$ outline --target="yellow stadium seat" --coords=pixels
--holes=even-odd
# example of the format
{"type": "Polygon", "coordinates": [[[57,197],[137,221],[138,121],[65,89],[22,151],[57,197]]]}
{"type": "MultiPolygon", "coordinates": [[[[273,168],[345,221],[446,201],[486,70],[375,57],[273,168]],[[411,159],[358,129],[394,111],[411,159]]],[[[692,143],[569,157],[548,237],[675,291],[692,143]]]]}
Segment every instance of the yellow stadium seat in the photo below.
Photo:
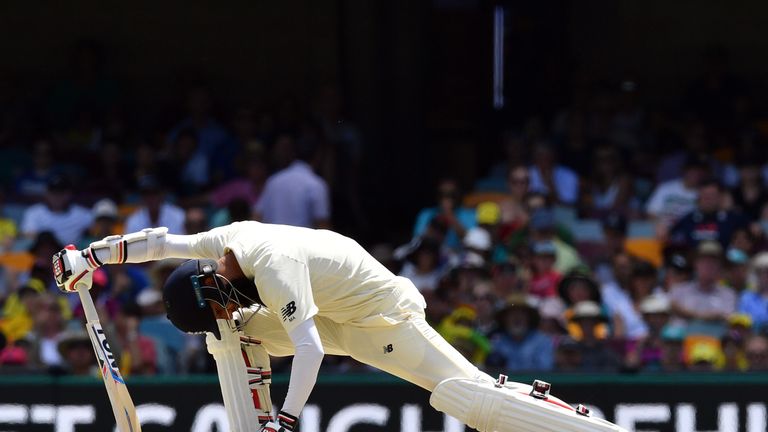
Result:
{"type": "Polygon", "coordinates": [[[33,255],[27,252],[7,252],[9,253],[0,254],[0,265],[4,266],[12,270],[22,272],[28,271],[32,268],[34,261],[33,255]]]}
{"type": "Polygon", "coordinates": [[[656,239],[642,238],[632,238],[625,241],[625,249],[629,254],[648,261],[657,267],[661,266],[663,262],[662,251],[662,243],[656,239]]]}
{"type": "Polygon", "coordinates": [[[464,197],[463,202],[464,206],[472,208],[477,207],[478,204],[488,201],[493,202],[498,204],[499,203],[508,197],[508,195],[503,193],[495,192],[475,192],[469,194],[464,197]]]}

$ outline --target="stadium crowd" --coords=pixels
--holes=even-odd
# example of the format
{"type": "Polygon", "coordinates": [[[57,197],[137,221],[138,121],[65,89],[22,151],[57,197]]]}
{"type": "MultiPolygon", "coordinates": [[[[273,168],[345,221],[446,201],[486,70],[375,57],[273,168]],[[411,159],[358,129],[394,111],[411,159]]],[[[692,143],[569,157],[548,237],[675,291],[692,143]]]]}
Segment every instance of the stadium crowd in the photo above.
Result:
{"type": "MultiPolygon", "coordinates": [[[[445,338],[478,365],[513,372],[768,371],[768,154],[765,149],[768,125],[752,103],[748,86],[728,72],[720,58],[713,58],[701,77],[692,81],[673,114],[643,103],[637,82],[576,88],[571,104],[547,121],[535,117],[500,134],[500,159],[466,191],[451,177],[437,181],[435,200],[415,215],[411,241],[403,245],[383,243],[369,245],[371,253],[395,273],[410,278],[428,300],[428,318],[445,338]]],[[[118,86],[99,71],[96,53],[83,46],[71,79],[62,80],[31,110],[4,109],[0,126],[0,177],[0,373],[48,370],[52,373],[92,374],[94,361],[77,296],[60,295],[51,276],[51,255],[69,243],[81,248],[110,234],[166,225],[171,233],[195,233],[234,221],[249,219],[321,228],[333,227],[332,196],[344,195],[345,211],[359,212],[357,185],[364,146],[359,130],[349,121],[341,122],[339,93],[328,87],[304,106],[288,100],[271,109],[234,107],[214,116],[209,89],[195,85],[186,95],[185,116],[152,133],[136,136],[128,114],[120,110],[118,86]],[[46,127],[19,128],[26,117],[46,127]]],[[[105,266],[94,273],[92,293],[125,375],[211,372],[213,366],[200,336],[182,334],[166,320],[159,288],[177,262],[166,261],[142,265],[105,266]]],[[[335,371],[361,367],[350,360],[327,358],[325,367],[335,371]]],[[[285,360],[275,360],[274,370],[285,370],[285,360]]]]}

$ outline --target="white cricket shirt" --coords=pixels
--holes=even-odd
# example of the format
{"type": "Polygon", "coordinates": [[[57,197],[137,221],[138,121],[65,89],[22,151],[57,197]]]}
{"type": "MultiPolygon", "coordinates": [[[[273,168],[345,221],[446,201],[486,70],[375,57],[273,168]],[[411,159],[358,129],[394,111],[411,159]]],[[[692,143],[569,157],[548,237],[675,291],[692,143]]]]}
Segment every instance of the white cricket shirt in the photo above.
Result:
{"type": "MultiPolygon", "coordinates": [[[[228,250],[233,252],[246,277],[252,278],[265,305],[279,315],[288,333],[314,315],[324,316],[338,323],[365,326],[367,321],[381,317],[382,304],[391,304],[395,289],[409,283],[404,279],[396,276],[377,261],[355,241],[332,231],[246,221],[235,223],[191,236],[191,250],[196,254],[214,259],[223,256],[228,250]]],[[[417,293],[422,307],[426,306],[424,299],[417,293]]]]}

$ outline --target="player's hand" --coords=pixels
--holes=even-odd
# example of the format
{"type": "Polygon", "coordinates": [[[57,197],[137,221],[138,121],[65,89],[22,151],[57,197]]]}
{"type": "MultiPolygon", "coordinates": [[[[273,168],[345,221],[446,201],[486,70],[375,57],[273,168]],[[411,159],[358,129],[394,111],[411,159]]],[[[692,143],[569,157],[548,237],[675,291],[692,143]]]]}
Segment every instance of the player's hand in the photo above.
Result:
{"type": "Polygon", "coordinates": [[[92,282],[92,271],[99,266],[93,261],[89,261],[88,257],[90,250],[78,251],[73,245],[69,245],[54,255],[52,264],[55,280],[60,290],[64,292],[73,292],[77,291],[78,286],[83,285],[90,289],[92,282]]]}
{"type": "Polygon", "coordinates": [[[277,422],[273,421],[270,421],[264,424],[260,430],[262,432],[288,432],[293,431],[296,427],[298,422],[298,418],[282,411],[278,413],[277,422]]]}

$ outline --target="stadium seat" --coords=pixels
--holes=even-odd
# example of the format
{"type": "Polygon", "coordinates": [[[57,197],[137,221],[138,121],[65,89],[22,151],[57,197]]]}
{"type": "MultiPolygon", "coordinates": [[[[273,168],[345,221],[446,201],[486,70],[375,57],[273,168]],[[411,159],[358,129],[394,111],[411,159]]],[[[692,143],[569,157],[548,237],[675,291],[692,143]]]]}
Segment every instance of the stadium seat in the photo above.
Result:
{"type": "Polygon", "coordinates": [[[25,272],[30,270],[34,263],[34,258],[32,254],[25,252],[7,252],[9,253],[0,254],[0,265],[12,270],[20,272],[25,272]]]}
{"type": "Polygon", "coordinates": [[[647,260],[657,267],[661,266],[663,261],[662,252],[662,245],[657,239],[651,238],[630,238],[625,241],[625,249],[632,255],[647,260]]]}
{"type": "Polygon", "coordinates": [[[601,221],[594,219],[578,219],[568,226],[573,234],[575,242],[601,242],[605,239],[601,221]]]}
{"type": "Polygon", "coordinates": [[[503,193],[495,192],[474,192],[465,196],[463,202],[464,206],[472,208],[476,207],[479,203],[491,201],[497,204],[509,196],[503,193]]]}
{"type": "Polygon", "coordinates": [[[650,239],[655,238],[655,227],[653,222],[649,220],[634,220],[629,222],[627,229],[627,238],[648,238],[650,239]]]}

